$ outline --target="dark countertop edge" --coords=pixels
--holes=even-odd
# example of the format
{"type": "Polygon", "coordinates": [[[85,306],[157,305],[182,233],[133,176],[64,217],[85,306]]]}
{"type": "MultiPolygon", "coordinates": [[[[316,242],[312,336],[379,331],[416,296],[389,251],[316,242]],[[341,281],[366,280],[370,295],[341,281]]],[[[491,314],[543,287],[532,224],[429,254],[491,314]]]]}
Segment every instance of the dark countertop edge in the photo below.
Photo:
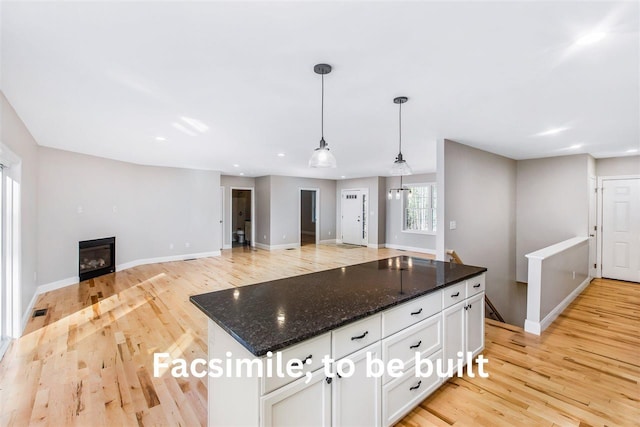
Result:
{"type": "MultiPolygon", "coordinates": [[[[193,299],[194,295],[189,297],[190,301],[204,313],[207,317],[213,321],[229,334],[252,354],[257,357],[265,356],[268,351],[274,352],[292,346],[323,334],[367,317],[381,312],[393,307],[410,301],[417,298],[453,285],[486,272],[487,268],[482,267],[468,266],[480,269],[480,271],[466,275],[454,281],[450,282],[411,296],[406,299],[389,303],[369,312],[360,313],[348,319],[338,322],[334,325],[329,325],[318,330],[314,331],[266,348],[256,350],[240,337],[236,333],[210,314],[193,299]]],[[[248,286],[260,285],[256,283],[248,286]]]]}

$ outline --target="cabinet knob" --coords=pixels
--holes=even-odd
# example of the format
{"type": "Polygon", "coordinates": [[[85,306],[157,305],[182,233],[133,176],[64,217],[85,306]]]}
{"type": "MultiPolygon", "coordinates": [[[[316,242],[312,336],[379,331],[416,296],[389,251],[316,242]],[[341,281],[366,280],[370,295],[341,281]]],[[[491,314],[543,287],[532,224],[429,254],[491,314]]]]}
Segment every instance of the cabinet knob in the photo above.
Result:
{"type": "Polygon", "coordinates": [[[325,380],[327,384],[331,384],[333,380],[332,378],[328,377],[326,377],[325,380]]]}

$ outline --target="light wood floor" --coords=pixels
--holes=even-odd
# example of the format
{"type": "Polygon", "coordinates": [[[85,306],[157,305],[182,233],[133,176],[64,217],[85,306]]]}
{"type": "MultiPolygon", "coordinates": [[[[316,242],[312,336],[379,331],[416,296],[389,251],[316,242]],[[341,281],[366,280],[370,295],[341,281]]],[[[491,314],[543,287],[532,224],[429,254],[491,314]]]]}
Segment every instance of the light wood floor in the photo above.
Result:
{"type": "MultiPolygon", "coordinates": [[[[133,425],[206,425],[207,381],[196,379],[152,378],[153,352],[166,352],[188,360],[207,357],[205,316],[187,300],[190,295],[383,258],[406,252],[362,248],[344,249],[335,246],[309,245],[300,249],[269,252],[241,248],[223,252],[222,257],[142,266],[41,295],[35,307],[50,309],[45,317],[31,319],[22,338],[14,342],[0,364],[0,425],[98,426],[133,425]]],[[[587,290],[541,338],[524,334],[521,329],[487,320],[487,345],[484,354],[489,360],[490,379],[456,379],[449,382],[401,422],[401,426],[461,425],[632,425],[640,416],[639,308],[640,286],[610,281],[596,281],[587,290]]]]}

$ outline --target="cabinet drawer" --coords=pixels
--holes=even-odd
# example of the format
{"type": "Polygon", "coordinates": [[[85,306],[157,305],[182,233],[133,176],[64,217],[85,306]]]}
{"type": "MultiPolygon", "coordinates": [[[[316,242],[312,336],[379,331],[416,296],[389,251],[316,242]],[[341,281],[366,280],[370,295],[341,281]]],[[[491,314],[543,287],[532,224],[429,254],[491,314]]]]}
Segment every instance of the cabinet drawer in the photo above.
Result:
{"type": "Polygon", "coordinates": [[[339,359],[381,339],[381,314],[377,314],[351,324],[347,325],[332,332],[332,337],[333,359],[339,359]]]}
{"type": "Polygon", "coordinates": [[[466,297],[466,280],[455,285],[450,286],[442,290],[443,300],[443,310],[459,302],[464,300],[466,297]]]}
{"type": "MultiPolygon", "coordinates": [[[[439,313],[430,318],[410,327],[403,331],[383,340],[382,348],[383,360],[387,363],[392,359],[397,359],[403,361],[405,369],[414,365],[416,352],[420,352],[421,359],[425,358],[437,351],[442,349],[442,315],[439,313]]],[[[385,370],[384,384],[393,379],[385,370]]]]}
{"type": "Polygon", "coordinates": [[[482,274],[467,280],[467,284],[466,291],[467,298],[486,290],[485,289],[485,274],[482,274]]]}
{"type": "Polygon", "coordinates": [[[382,336],[387,337],[408,327],[420,321],[428,318],[442,310],[442,301],[441,290],[417,298],[401,304],[382,313],[382,336]]]}
{"type": "MultiPolygon", "coordinates": [[[[322,360],[325,356],[331,354],[331,333],[325,334],[308,340],[282,350],[282,368],[286,373],[286,366],[289,360],[293,359],[297,359],[304,362],[307,357],[311,357],[312,363],[303,365],[303,377],[306,372],[313,371],[322,367],[322,360]]],[[[271,363],[273,367],[273,374],[270,378],[265,375],[263,382],[262,394],[266,394],[297,379],[289,376],[279,377],[276,374],[276,353],[271,358],[271,363]]],[[[266,368],[267,358],[263,358],[264,372],[267,372],[266,368]]]]}
{"type": "MultiPolygon", "coordinates": [[[[388,426],[392,425],[413,409],[416,405],[430,394],[442,383],[442,379],[437,375],[437,360],[442,358],[442,352],[439,351],[429,358],[434,368],[431,376],[424,378],[415,378],[415,368],[410,368],[400,377],[383,386],[382,401],[382,411],[383,425],[388,426]]],[[[425,367],[422,371],[427,371],[425,367]]]]}

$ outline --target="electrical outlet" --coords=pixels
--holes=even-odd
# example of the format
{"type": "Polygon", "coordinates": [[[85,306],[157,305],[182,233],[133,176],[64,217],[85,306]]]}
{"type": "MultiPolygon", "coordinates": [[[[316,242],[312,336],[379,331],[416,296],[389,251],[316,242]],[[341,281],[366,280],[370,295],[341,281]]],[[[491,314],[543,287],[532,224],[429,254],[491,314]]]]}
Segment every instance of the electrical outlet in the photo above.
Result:
{"type": "Polygon", "coordinates": [[[266,242],[267,237],[265,234],[263,237],[264,242],[265,240],[266,242]]]}
{"type": "Polygon", "coordinates": [[[169,248],[170,250],[174,249],[174,244],[172,243],[169,244],[169,248]]]}
{"type": "Polygon", "coordinates": [[[328,235],[331,236],[331,231],[330,232],[329,230],[328,235]]]}
{"type": "Polygon", "coordinates": [[[457,227],[456,221],[454,220],[452,221],[450,221],[450,230],[455,230],[457,227]]]}
{"type": "Polygon", "coordinates": [[[575,279],[576,278],[576,274],[574,270],[572,273],[572,279],[575,279]]]}
{"type": "Polygon", "coordinates": [[[113,213],[117,213],[118,209],[117,206],[113,205],[115,206],[112,207],[113,213]]]}
{"type": "Polygon", "coordinates": [[[190,247],[190,243],[188,242],[185,243],[185,248],[189,248],[190,247]]]}
{"type": "Polygon", "coordinates": [[[83,208],[82,206],[78,206],[77,208],[77,212],[78,214],[82,214],[83,212],[83,208]]]}
{"type": "Polygon", "coordinates": [[[284,241],[286,239],[286,235],[283,235],[282,238],[284,241]]]}

